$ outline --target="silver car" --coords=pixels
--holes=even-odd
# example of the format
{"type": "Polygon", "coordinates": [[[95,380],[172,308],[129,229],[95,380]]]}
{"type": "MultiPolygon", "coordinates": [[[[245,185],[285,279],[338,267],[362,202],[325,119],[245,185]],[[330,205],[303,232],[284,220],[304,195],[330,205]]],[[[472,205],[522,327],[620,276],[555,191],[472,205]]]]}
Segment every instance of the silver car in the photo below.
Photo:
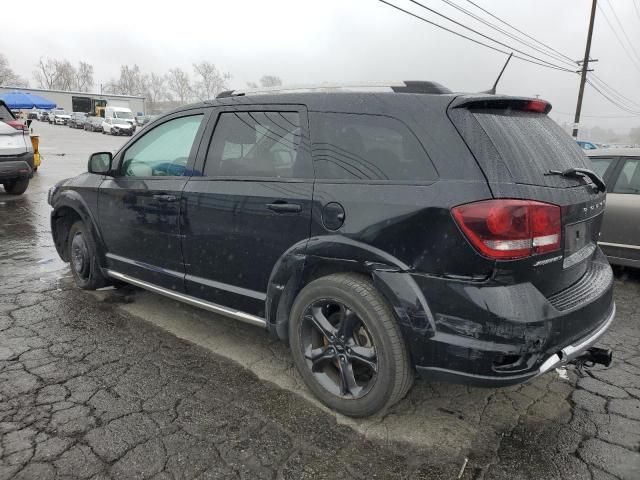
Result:
{"type": "Polygon", "coordinates": [[[607,200],[603,226],[601,232],[599,244],[611,264],[640,268],[640,148],[611,148],[594,150],[585,152],[593,163],[594,170],[604,179],[607,186],[607,200]]]}

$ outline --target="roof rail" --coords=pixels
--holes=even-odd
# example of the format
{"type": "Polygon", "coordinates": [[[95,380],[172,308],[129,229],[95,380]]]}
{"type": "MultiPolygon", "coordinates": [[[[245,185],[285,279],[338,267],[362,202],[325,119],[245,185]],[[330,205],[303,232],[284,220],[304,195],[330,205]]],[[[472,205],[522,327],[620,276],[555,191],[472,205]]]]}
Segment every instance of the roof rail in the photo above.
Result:
{"type": "Polygon", "coordinates": [[[393,92],[402,93],[446,94],[453,93],[449,89],[435,82],[427,81],[394,81],[392,82],[375,82],[365,83],[361,82],[351,83],[326,83],[310,85],[300,85],[269,87],[246,89],[230,90],[219,93],[215,98],[224,98],[237,96],[309,92],[320,91],[375,91],[381,89],[386,89],[393,92]]]}

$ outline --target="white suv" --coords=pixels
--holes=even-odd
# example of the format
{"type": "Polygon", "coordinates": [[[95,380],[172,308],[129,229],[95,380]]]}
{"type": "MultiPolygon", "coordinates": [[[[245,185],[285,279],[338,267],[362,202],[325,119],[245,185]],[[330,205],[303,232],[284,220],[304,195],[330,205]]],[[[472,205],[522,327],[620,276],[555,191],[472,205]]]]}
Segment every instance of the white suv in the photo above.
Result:
{"type": "Polygon", "coordinates": [[[30,140],[28,127],[14,117],[4,102],[0,99],[0,182],[4,187],[5,191],[10,194],[20,195],[26,191],[34,170],[34,159],[33,148],[30,140]]]}
{"type": "Polygon", "coordinates": [[[63,110],[53,110],[49,115],[49,123],[52,123],[56,125],[66,125],[70,119],[70,115],[63,110]]]}

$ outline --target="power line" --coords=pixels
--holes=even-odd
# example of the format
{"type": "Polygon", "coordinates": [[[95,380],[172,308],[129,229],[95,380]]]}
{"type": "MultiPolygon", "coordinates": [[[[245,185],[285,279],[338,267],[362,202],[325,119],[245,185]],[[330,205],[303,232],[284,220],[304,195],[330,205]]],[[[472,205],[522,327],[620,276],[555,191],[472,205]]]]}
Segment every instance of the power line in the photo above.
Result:
{"type": "Polygon", "coordinates": [[[447,20],[473,33],[509,49],[527,56],[541,62],[548,64],[557,68],[564,68],[546,60],[516,48],[482,33],[455,20],[423,4],[416,0],[408,0],[412,3],[421,7],[426,10],[447,20]]]}
{"type": "Polygon", "coordinates": [[[602,88],[606,90],[611,95],[619,100],[619,101],[629,103],[636,107],[640,110],[640,103],[637,102],[627,97],[615,89],[610,85],[595,74],[591,74],[591,78],[602,88]]]}
{"type": "Polygon", "coordinates": [[[482,7],[470,0],[466,1],[471,4],[480,10],[507,26],[548,49],[558,54],[568,60],[574,62],[572,58],[538,40],[530,35],[519,29],[502,19],[498,17],[482,7]]]}
{"type": "Polygon", "coordinates": [[[531,42],[524,40],[516,35],[492,23],[459,5],[450,0],[442,0],[444,3],[489,27],[518,42],[526,46],[552,58],[557,61],[563,62],[572,66],[576,66],[576,62],[572,60],[568,60],[563,56],[546,50],[537,46],[531,42]]]}
{"type": "Polygon", "coordinates": [[[631,48],[631,49],[635,55],[636,59],[640,60],[640,57],[634,46],[634,45],[629,38],[625,29],[617,14],[616,13],[614,8],[610,1],[611,0],[607,0],[607,3],[613,14],[615,19],[620,27],[621,30],[628,43],[631,48]]]}
{"type": "Polygon", "coordinates": [[[610,97],[591,81],[592,80],[587,79],[587,83],[595,90],[604,98],[617,107],[622,110],[635,116],[640,116],[640,111],[635,111],[629,108],[615,100],[610,97]]]}
{"type": "MultiPolygon", "coordinates": [[[[422,21],[460,37],[495,51],[508,55],[510,52],[498,48],[465,35],[449,28],[436,23],[414,13],[404,9],[385,0],[377,0],[380,2],[422,21]]],[[[517,55],[513,55],[514,58],[544,67],[561,71],[575,73],[574,71],[563,67],[549,65],[546,63],[542,63],[517,55]]]]}
{"type": "Polygon", "coordinates": [[[598,8],[602,15],[605,19],[611,30],[627,55],[636,69],[640,72],[640,66],[636,62],[635,58],[631,54],[613,26],[611,22],[607,16],[604,10],[598,4],[598,8]]]}
{"type": "MultiPolygon", "coordinates": [[[[638,115],[581,115],[581,117],[590,118],[610,119],[627,118],[636,118],[638,115]]],[[[570,117],[574,115],[574,113],[570,113],[556,110],[555,109],[550,113],[568,116],[570,117]]]]}

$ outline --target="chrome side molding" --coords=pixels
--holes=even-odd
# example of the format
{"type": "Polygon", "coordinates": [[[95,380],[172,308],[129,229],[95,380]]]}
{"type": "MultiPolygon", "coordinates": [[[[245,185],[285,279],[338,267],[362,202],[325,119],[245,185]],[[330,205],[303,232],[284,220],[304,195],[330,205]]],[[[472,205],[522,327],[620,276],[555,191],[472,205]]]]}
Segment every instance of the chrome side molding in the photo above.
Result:
{"type": "Polygon", "coordinates": [[[122,281],[182,302],[194,306],[244,322],[253,325],[266,328],[266,320],[263,318],[196,298],[191,296],[173,291],[135,278],[112,270],[104,270],[111,277],[122,281]]]}

